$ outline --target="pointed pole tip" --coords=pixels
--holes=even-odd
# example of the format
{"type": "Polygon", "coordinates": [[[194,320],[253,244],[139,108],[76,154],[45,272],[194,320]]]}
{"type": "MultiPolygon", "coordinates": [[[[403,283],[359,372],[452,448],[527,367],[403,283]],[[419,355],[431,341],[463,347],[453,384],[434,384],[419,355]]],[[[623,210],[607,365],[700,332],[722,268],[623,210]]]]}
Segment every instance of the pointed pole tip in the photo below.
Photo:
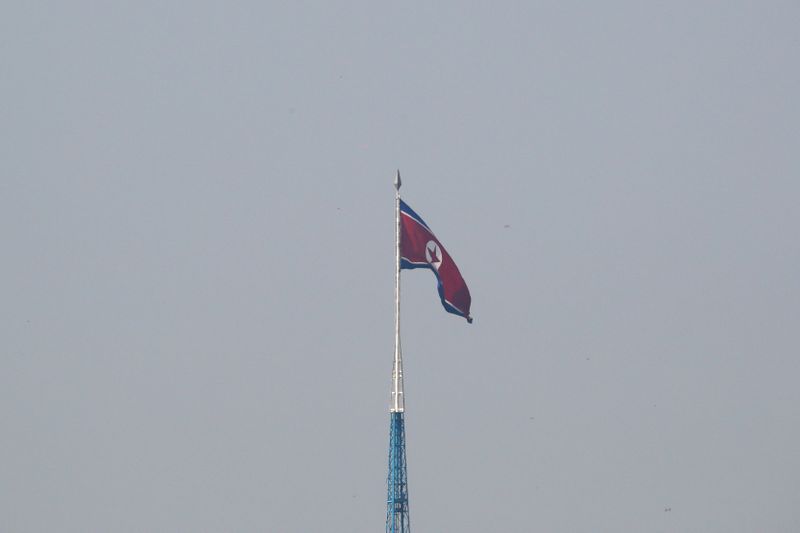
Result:
{"type": "Polygon", "coordinates": [[[396,176],[394,182],[395,187],[398,191],[402,184],[402,182],[401,181],[399,169],[398,169],[396,173],[396,176]]]}

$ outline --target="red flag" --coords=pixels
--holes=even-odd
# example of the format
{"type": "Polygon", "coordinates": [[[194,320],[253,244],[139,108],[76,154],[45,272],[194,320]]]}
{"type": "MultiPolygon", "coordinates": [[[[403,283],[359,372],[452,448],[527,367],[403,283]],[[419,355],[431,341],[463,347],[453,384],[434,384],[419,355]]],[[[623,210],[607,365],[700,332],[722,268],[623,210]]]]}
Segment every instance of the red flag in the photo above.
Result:
{"type": "Polygon", "coordinates": [[[425,222],[404,202],[400,199],[400,224],[401,230],[400,243],[401,269],[428,268],[434,273],[437,279],[439,295],[443,306],[448,312],[462,316],[471,324],[472,320],[470,314],[471,297],[469,290],[453,260],[425,222]]]}

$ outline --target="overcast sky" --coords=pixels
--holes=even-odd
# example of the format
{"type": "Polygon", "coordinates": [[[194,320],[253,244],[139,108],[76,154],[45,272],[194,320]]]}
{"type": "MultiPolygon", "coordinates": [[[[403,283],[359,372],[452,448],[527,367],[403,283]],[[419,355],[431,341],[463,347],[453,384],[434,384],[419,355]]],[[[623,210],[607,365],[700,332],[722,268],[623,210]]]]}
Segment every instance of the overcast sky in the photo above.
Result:
{"type": "Polygon", "coordinates": [[[6,0],[0,8],[0,531],[13,533],[162,532],[372,533],[384,530],[393,324],[393,174],[401,168],[404,198],[431,226],[458,264],[472,292],[474,325],[442,311],[430,271],[403,272],[403,315],[410,506],[416,532],[576,532],[775,533],[800,531],[800,213],[800,6],[796,1],[642,2],[44,2],[6,0]]]}

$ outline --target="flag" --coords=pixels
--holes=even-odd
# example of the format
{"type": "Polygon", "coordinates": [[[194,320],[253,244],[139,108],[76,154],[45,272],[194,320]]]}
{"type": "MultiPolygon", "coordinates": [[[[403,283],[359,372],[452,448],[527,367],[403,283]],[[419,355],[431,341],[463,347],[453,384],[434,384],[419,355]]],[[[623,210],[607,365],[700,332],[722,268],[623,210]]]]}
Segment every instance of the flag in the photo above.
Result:
{"type": "Polygon", "coordinates": [[[454,262],[443,246],[420,216],[409,207],[404,201],[400,200],[400,253],[402,269],[427,268],[433,272],[437,279],[438,290],[441,301],[446,311],[466,318],[468,322],[473,323],[470,314],[471,297],[467,286],[454,262]]]}

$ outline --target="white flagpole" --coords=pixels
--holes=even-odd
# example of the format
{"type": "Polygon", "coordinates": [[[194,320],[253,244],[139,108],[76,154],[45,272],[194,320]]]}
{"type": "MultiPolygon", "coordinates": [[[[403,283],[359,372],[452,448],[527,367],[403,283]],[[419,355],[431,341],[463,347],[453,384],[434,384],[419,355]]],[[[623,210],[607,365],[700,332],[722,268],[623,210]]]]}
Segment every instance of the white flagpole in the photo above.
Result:
{"type": "Polygon", "coordinates": [[[395,306],[395,348],[393,369],[392,400],[391,412],[404,412],[404,401],[402,359],[400,340],[400,195],[399,190],[401,186],[401,180],[399,171],[398,169],[394,182],[396,194],[395,203],[395,306]]]}

